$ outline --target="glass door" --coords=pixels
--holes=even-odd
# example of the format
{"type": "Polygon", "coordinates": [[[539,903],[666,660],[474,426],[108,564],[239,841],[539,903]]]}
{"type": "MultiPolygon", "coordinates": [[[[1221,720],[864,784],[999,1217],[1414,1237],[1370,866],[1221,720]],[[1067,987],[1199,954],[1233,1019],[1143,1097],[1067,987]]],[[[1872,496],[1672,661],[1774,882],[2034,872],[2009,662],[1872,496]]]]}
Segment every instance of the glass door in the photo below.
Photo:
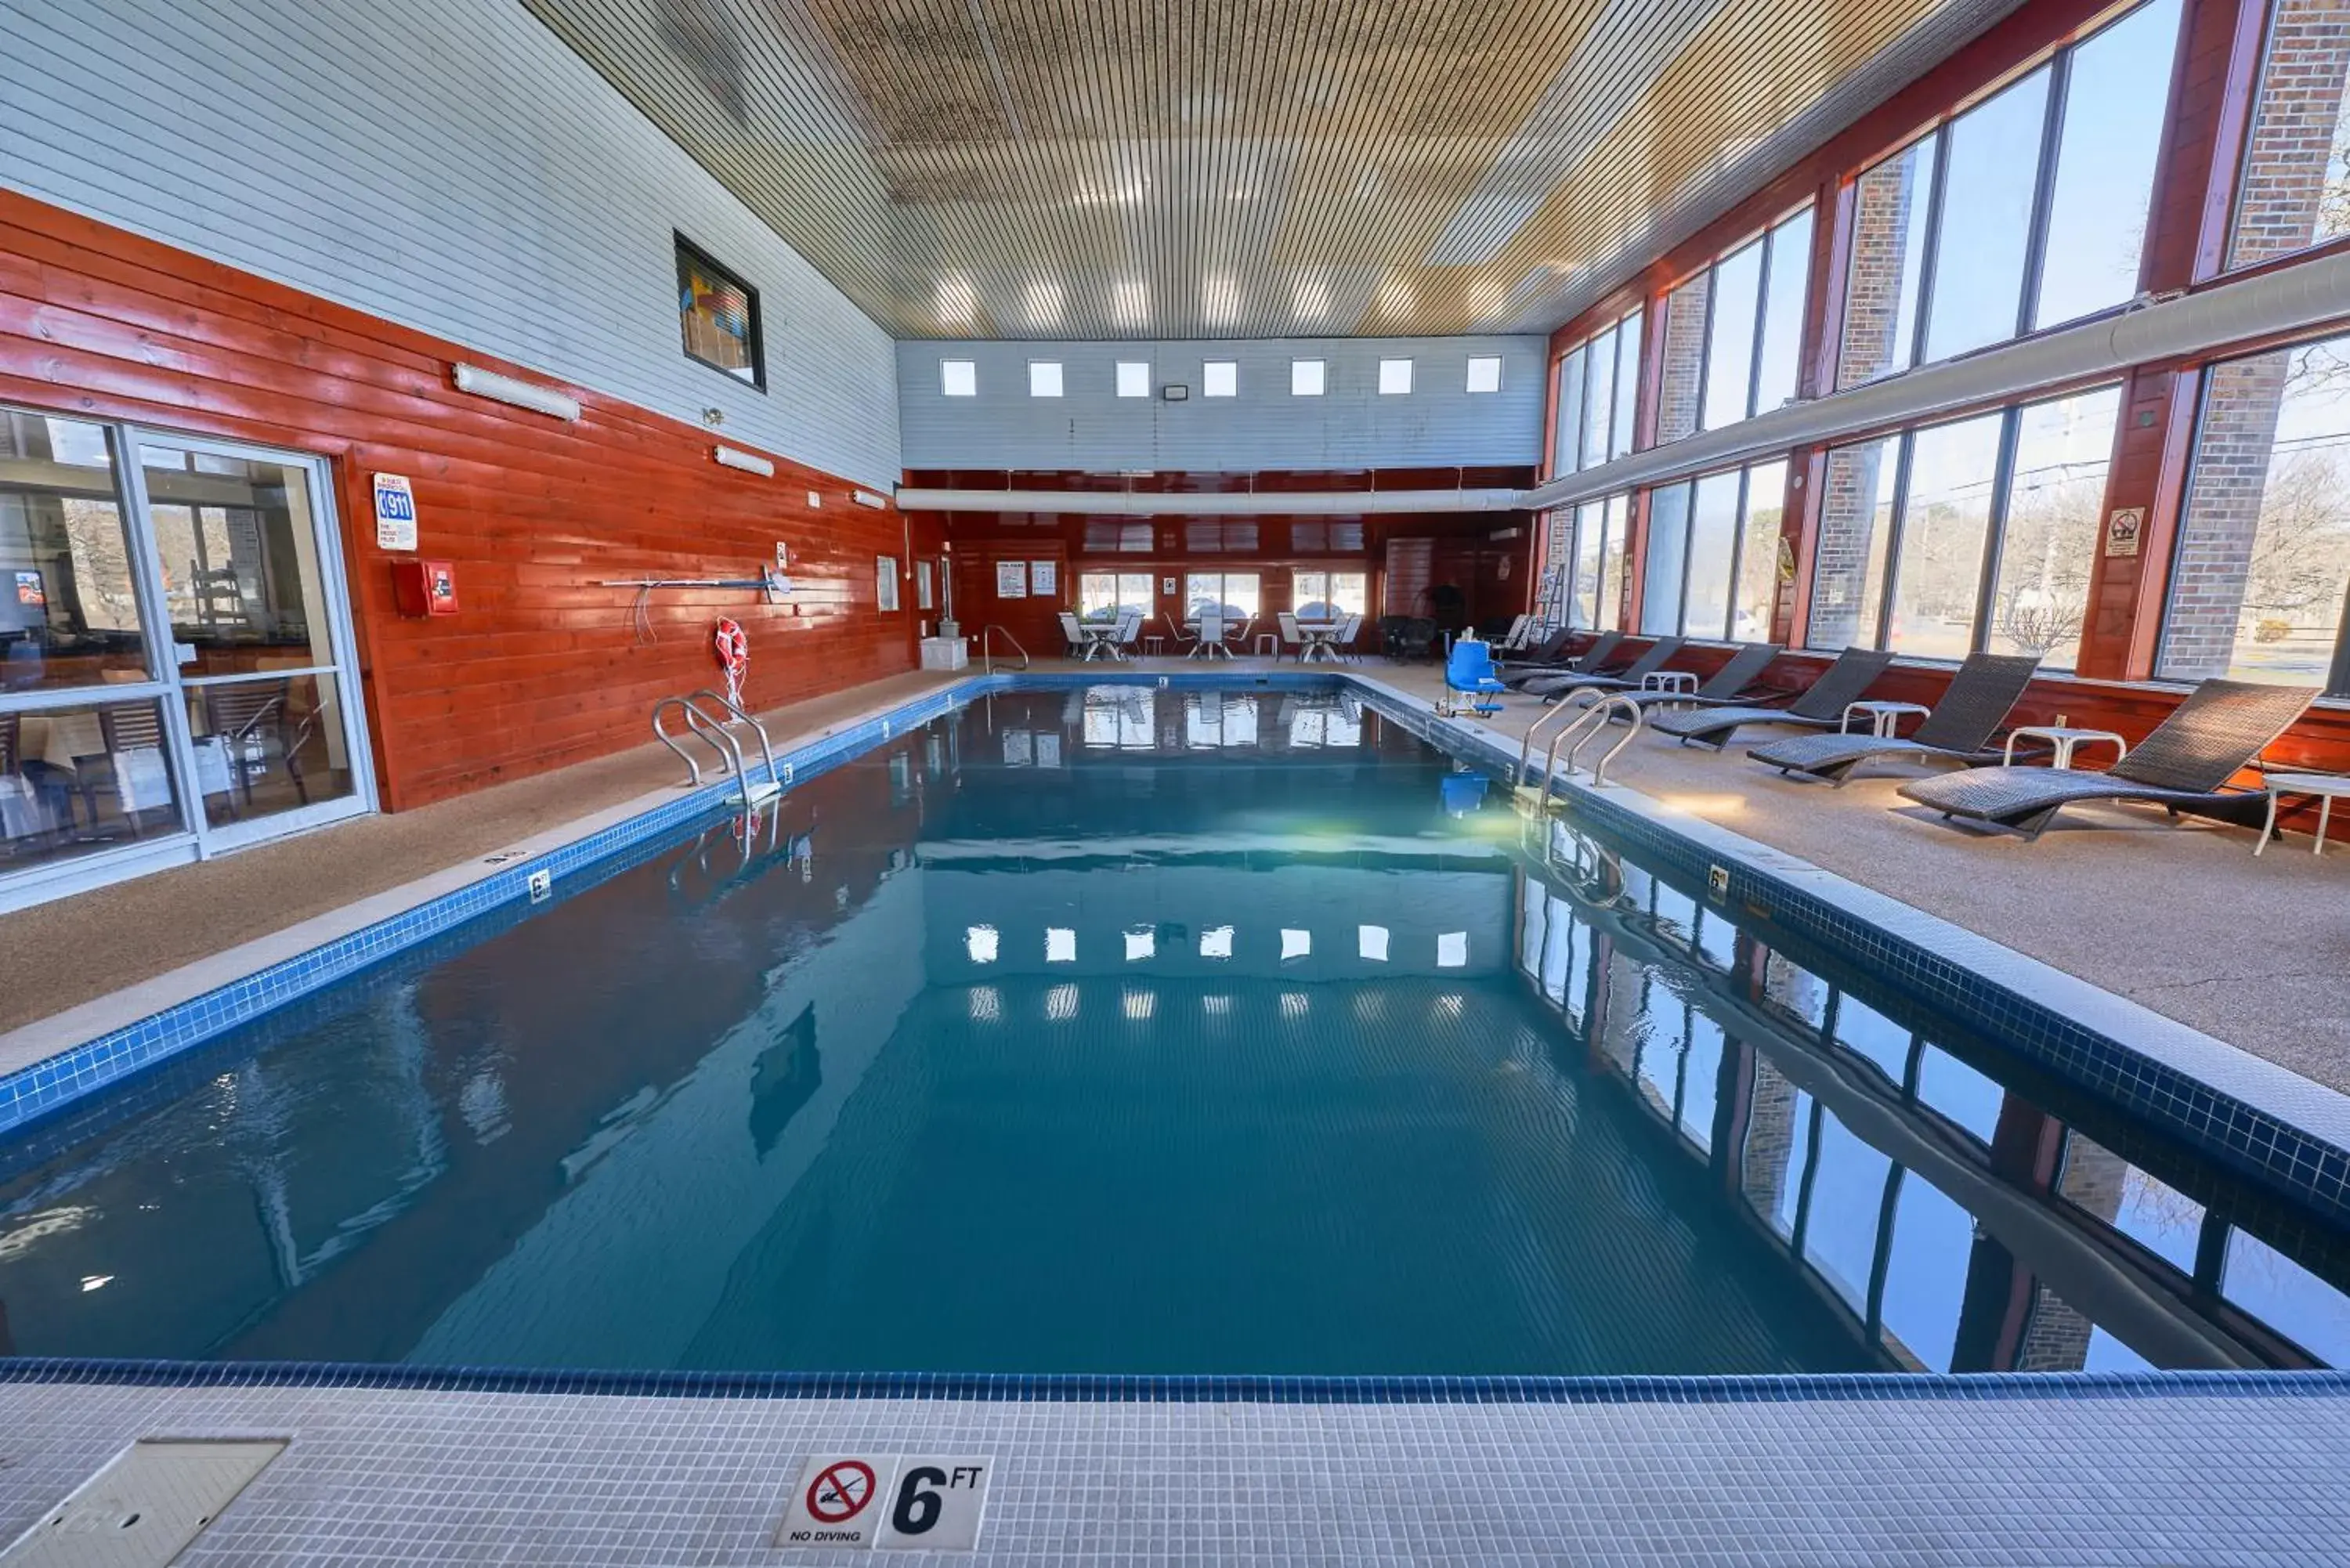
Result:
{"type": "Polygon", "coordinates": [[[355,667],[327,470],[323,461],[0,406],[0,909],[373,808],[373,785],[353,678],[355,667]]]}
{"type": "Polygon", "coordinates": [[[137,431],[138,483],[171,640],[177,716],[184,724],[191,801],[200,803],[199,829],[208,846],[229,847],[365,810],[365,742],[351,710],[347,623],[327,509],[323,465],[314,460],[137,431]]]}

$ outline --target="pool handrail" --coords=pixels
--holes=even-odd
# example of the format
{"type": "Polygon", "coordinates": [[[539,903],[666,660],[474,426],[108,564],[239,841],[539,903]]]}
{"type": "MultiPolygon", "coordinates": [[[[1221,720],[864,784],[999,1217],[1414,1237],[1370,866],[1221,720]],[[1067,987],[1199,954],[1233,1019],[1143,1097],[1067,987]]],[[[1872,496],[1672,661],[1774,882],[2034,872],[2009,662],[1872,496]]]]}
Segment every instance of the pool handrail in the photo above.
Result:
{"type": "Polygon", "coordinates": [[[990,633],[1001,633],[1021,659],[1021,670],[1025,670],[1031,667],[1030,656],[1008,629],[994,622],[983,627],[980,638],[981,649],[984,673],[992,675],[993,670],[990,639],[990,633]]]}

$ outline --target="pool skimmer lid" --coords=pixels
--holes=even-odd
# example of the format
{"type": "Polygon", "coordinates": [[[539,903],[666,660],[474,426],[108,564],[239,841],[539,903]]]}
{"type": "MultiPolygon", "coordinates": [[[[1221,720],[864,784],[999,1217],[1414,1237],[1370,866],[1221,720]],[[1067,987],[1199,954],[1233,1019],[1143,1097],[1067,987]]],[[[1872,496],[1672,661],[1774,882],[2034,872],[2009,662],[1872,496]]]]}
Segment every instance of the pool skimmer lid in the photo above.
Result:
{"type": "Polygon", "coordinates": [[[192,1439],[135,1441],[60,1502],[42,1514],[34,1527],[0,1554],[5,1568],[161,1568],[176,1558],[286,1447],[286,1438],[222,1440],[192,1439]]]}

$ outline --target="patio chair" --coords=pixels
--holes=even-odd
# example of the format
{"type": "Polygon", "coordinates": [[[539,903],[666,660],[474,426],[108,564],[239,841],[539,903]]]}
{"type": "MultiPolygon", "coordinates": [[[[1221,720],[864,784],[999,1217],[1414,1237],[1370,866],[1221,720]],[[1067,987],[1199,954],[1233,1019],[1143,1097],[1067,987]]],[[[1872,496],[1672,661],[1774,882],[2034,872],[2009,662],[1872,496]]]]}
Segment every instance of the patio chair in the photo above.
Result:
{"type": "Polygon", "coordinates": [[[1212,659],[1219,655],[1230,659],[1231,652],[1224,643],[1224,622],[1219,609],[1210,607],[1202,610],[1199,621],[1199,632],[1194,645],[1186,657],[1212,659]]]}
{"type": "Polygon", "coordinates": [[[1073,611],[1064,610],[1057,613],[1056,618],[1066,646],[1066,656],[1071,659],[1083,659],[1088,652],[1087,639],[1081,627],[1077,615],[1073,611]]]}
{"type": "Polygon", "coordinates": [[[1184,651],[1184,657],[1189,657],[1191,649],[1197,644],[1196,637],[1186,633],[1180,621],[1170,612],[1161,611],[1161,617],[1165,621],[1169,630],[1170,647],[1184,651]]]}
{"type": "Polygon", "coordinates": [[[282,763],[301,803],[307,805],[307,792],[297,753],[310,728],[307,722],[293,736],[288,733],[291,680],[203,688],[202,706],[208,735],[220,738],[225,747],[238,797],[248,809],[252,803],[252,781],[256,773],[265,774],[271,757],[282,763]]]}
{"type": "Polygon", "coordinates": [[[1283,649],[1290,658],[1302,659],[1305,639],[1295,613],[1284,611],[1276,614],[1283,649]]]}
{"type": "Polygon", "coordinates": [[[1531,673],[1547,670],[1555,672],[1567,659],[1566,649],[1571,640],[1578,635],[1573,628],[1560,628],[1540,640],[1520,650],[1523,657],[1497,659],[1496,670],[1531,673]]]}
{"type": "Polygon", "coordinates": [[[1610,674],[1581,673],[1535,677],[1519,684],[1517,690],[1544,698],[1545,702],[1555,702],[1580,691],[1615,691],[1639,687],[1648,677],[1659,671],[1664,665],[1679,653],[1687,639],[1678,636],[1658,638],[1630,664],[1610,674]]]}
{"type": "Polygon", "coordinates": [[[1848,647],[1811,685],[1784,708],[1756,704],[1703,707],[1651,714],[1648,728],[1683,742],[1721,749],[1745,723],[1779,722],[1825,729],[1838,727],[1847,705],[1861,699],[1893,659],[1892,653],[1848,647]]]}
{"type": "Polygon", "coordinates": [[[1346,618],[1331,644],[1333,652],[1351,662],[1357,661],[1358,656],[1355,646],[1365,618],[1362,614],[1353,614],[1346,618]]]}
{"type": "MultiPolygon", "coordinates": [[[[1651,689],[1615,691],[1586,690],[1576,694],[1574,701],[1586,707],[1608,696],[1625,697],[1644,710],[1685,705],[1727,705],[1749,696],[1756,678],[1784,650],[1777,644],[1744,644],[1712,676],[1690,690],[1651,689]]],[[[1620,711],[1615,717],[1626,718],[1620,711]]]]}
{"type": "Polygon", "coordinates": [[[1892,758],[1975,766],[2000,760],[2000,753],[1988,745],[2033,678],[2040,656],[1976,653],[1967,659],[1912,738],[1844,733],[1794,736],[1751,749],[1749,755],[1784,773],[1828,779],[1840,787],[1864,761],[1892,758]]]}
{"type": "Polygon", "coordinates": [[[1534,618],[1529,614],[1519,614],[1511,622],[1502,636],[1491,642],[1491,650],[1496,655],[1512,653],[1523,650],[1534,628],[1534,618]]]}
{"type": "Polygon", "coordinates": [[[1488,644],[1475,639],[1455,641],[1448,654],[1443,679],[1447,697],[1446,712],[1457,711],[1459,705],[1450,700],[1456,695],[1468,697],[1470,711],[1481,715],[1489,715],[1503,711],[1497,696],[1509,689],[1494,675],[1488,644]]]}
{"type": "Polygon", "coordinates": [[[1963,818],[2037,839],[2065,805],[2086,800],[2148,802],[2165,806],[2173,821],[2185,810],[2234,817],[2268,801],[2270,790],[2230,788],[2229,782],[2303,715],[2323,690],[2317,687],[2291,687],[2214,679],[2202,681],[2139,745],[2102,774],[2045,767],[1995,766],[1918,780],[1903,785],[1898,793],[1952,819],[1963,818]]]}
{"type": "MultiPolygon", "coordinates": [[[[1626,636],[1620,630],[1599,633],[1581,655],[1570,658],[1563,657],[1549,664],[1529,664],[1506,666],[1513,673],[1504,675],[1504,680],[1514,689],[1523,690],[1529,681],[1567,674],[1601,673],[1626,636]]],[[[1562,632],[1561,637],[1579,635],[1570,630],[1562,632]]]]}
{"type": "Polygon", "coordinates": [[[1129,659],[1137,646],[1145,617],[1143,611],[1138,608],[1129,608],[1121,612],[1117,645],[1118,655],[1121,660],[1129,659]]]}

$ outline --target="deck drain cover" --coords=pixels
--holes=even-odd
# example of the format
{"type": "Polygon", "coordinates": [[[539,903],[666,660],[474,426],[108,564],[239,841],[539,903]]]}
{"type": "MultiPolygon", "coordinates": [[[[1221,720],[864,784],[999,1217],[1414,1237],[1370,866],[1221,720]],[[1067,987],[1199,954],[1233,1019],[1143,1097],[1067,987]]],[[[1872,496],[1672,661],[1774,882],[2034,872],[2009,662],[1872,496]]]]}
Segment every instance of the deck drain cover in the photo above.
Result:
{"type": "Polygon", "coordinates": [[[41,1518],[32,1529],[0,1555],[4,1568],[164,1568],[286,1448],[286,1440],[189,1440],[137,1441],[41,1518]]]}

